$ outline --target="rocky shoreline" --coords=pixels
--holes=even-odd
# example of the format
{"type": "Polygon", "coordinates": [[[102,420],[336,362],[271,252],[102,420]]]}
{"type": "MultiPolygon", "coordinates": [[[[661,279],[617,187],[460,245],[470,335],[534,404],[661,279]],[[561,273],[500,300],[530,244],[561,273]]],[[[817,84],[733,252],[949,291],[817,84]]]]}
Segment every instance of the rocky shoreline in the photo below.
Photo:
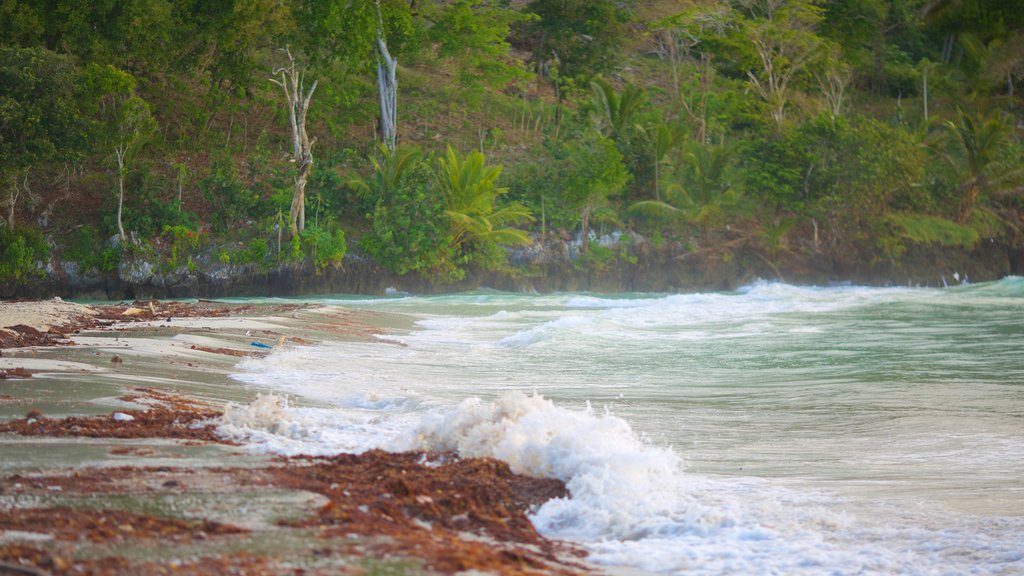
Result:
{"type": "Polygon", "coordinates": [[[102,300],[252,296],[293,296],[327,294],[385,295],[391,293],[425,294],[466,291],[484,288],[515,292],[593,291],[598,292],[682,292],[731,290],[760,279],[807,285],[830,285],[840,283],[875,285],[947,286],[968,280],[973,282],[995,280],[1012,275],[1024,275],[1024,251],[989,240],[972,249],[919,246],[909,248],[898,260],[875,258],[848,259],[841,254],[810,251],[780,251],[769,254],[750,243],[739,243],[730,250],[687,251],[676,245],[654,246],[646,240],[619,236],[602,238],[598,243],[607,250],[603,259],[581,257],[578,242],[556,241],[509,250],[509,266],[500,271],[469,269],[464,279],[450,283],[416,274],[394,275],[365,255],[349,253],[340,266],[317,270],[308,262],[265,267],[222,263],[205,254],[197,258],[192,265],[164,271],[157,263],[140,257],[122,261],[116,271],[81,270],[75,262],[38,263],[43,274],[19,284],[0,287],[0,298],[68,298],[102,300]]]}

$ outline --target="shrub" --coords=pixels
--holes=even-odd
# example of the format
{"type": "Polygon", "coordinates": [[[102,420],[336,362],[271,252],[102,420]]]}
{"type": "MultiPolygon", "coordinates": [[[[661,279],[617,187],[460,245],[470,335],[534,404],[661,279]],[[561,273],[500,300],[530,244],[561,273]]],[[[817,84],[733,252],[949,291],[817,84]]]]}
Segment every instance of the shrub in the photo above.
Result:
{"type": "Polygon", "coordinates": [[[25,228],[12,229],[7,226],[0,228],[0,278],[6,281],[21,282],[33,275],[43,277],[43,271],[36,267],[36,261],[49,259],[49,249],[42,235],[37,231],[25,228]]]}

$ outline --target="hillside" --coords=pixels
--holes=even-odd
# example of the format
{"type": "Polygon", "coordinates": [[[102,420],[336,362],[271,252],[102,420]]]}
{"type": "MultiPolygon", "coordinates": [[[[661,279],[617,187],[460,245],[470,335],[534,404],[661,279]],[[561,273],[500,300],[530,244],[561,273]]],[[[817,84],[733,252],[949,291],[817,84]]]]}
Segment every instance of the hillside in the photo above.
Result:
{"type": "Polygon", "coordinates": [[[727,286],[759,276],[805,281],[936,282],[954,272],[980,278],[1024,272],[1024,153],[1019,85],[1024,73],[1024,2],[859,0],[827,1],[486,0],[274,1],[125,0],[84,5],[13,0],[0,6],[0,248],[0,297],[53,293],[119,297],[154,292],[177,294],[379,290],[387,285],[427,290],[471,288],[482,283],[516,289],[678,289],[727,286]],[[395,61],[395,100],[381,97],[389,59],[395,61]]]}

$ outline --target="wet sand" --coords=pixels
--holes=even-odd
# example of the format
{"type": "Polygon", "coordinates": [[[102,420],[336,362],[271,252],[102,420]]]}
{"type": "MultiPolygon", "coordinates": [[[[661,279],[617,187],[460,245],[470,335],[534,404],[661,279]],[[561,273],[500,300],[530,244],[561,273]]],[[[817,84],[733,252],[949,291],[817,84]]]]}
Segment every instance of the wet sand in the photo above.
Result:
{"type": "Polygon", "coordinates": [[[541,573],[593,573],[576,548],[540,537],[527,519],[527,512],[550,498],[566,495],[562,482],[513,475],[504,463],[487,459],[460,459],[451,454],[369,452],[356,456],[277,458],[257,455],[217,435],[215,425],[228,402],[249,403],[261,392],[226,377],[237,361],[281,347],[309,345],[325,338],[378,340],[395,318],[303,304],[245,305],[210,302],[150,302],[89,306],[59,301],[0,303],[0,454],[0,574],[409,574],[475,571],[502,574],[541,573]]]}

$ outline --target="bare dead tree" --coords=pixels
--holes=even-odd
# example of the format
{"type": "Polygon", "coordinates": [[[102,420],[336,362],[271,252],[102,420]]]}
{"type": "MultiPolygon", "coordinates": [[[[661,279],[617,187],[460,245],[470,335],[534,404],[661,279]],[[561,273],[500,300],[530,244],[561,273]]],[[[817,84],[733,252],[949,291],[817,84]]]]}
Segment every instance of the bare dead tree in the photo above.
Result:
{"type": "Polygon", "coordinates": [[[118,202],[116,221],[119,234],[119,238],[122,243],[125,241],[126,237],[122,219],[124,195],[124,184],[126,172],[126,166],[125,159],[127,154],[128,144],[122,139],[115,148],[115,156],[117,163],[118,202]]]}
{"type": "Polygon", "coordinates": [[[834,122],[837,117],[841,116],[847,88],[852,80],[852,69],[847,65],[836,62],[829,65],[825,71],[816,75],[817,82],[832,120],[834,122]]]}
{"type": "Polygon", "coordinates": [[[306,128],[307,115],[310,103],[318,81],[314,80],[308,90],[305,89],[305,69],[298,69],[296,61],[289,48],[282,49],[288,59],[287,65],[276,68],[270,81],[282,87],[285,95],[288,109],[293,148],[291,160],[296,166],[293,195],[289,215],[290,230],[293,237],[305,228],[305,189],[313,163],[312,148],[317,140],[309,138],[306,128]]]}
{"type": "Polygon", "coordinates": [[[785,117],[785,110],[790,98],[791,83],[816,55],[819,43],[814,35],[795,29],[780,29],[769,24],[753,26],[750,31],[750,39],[760,60],[761,68],[758,72],[748,71],[748,77],[761,98],[768,104],[771,116],[777,127],[781,127],[785,117]]]}
{"type": "Polygon", "coordinates": [[[377,73],[377,79],[381,118],[381,138],[390,151],[394,151],[397,137],[397,83],[396,76],[397,60],[390,55],[383,37],[383,30],[379,30],[377,41],[378,54],[377,73]]]}
{"type": "Polygon", "coordinates": [[[9,189],[9,195],[6,203],[8,210],[8,214],[6,223],[9,229],[13,229],[15,221],[15,207],[23,191],[31,194],[28,181],[28,171],[25,170],[22,183],[19,185],[17,173],[11,179],[11,185],[9,189]]]}

